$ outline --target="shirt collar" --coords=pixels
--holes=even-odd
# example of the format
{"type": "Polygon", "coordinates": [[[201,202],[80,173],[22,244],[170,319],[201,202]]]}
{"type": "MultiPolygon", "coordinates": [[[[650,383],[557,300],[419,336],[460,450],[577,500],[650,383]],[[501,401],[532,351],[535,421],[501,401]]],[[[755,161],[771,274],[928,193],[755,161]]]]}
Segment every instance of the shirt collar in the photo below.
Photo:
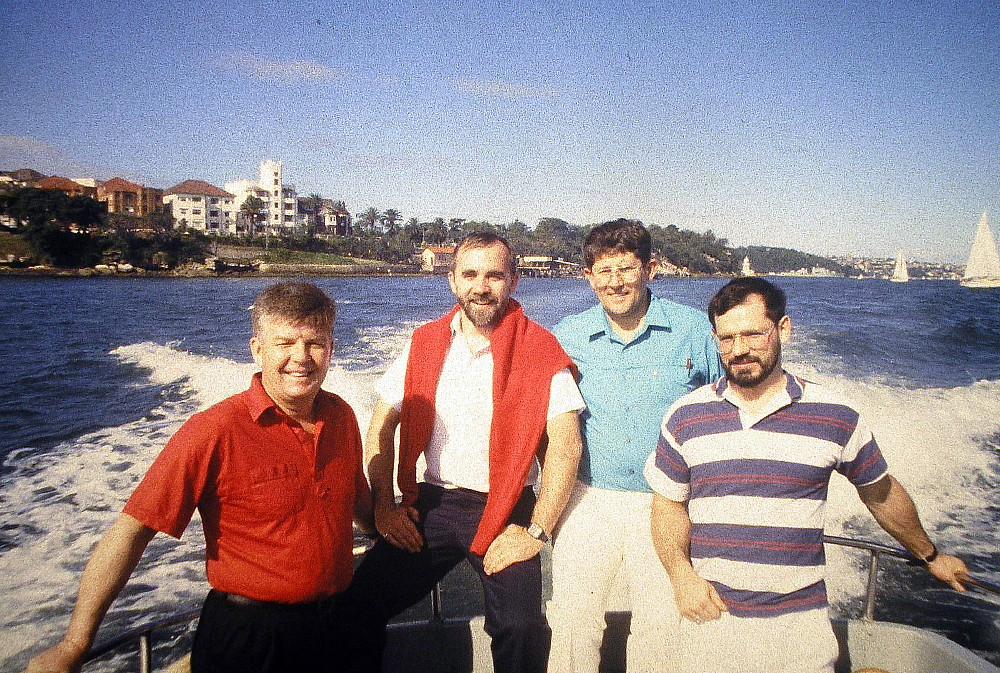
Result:
{"type": "Polygon", "coordinates": [[[450,326],[452,338],[451,344],[453,347],[456,341],[465,347],[474,355],[478,355],[486,351],[490,350],[491,344],[489,340],[474,350],[469,347],[468,342],[461,330],[461,323],[462,309],[459,309],[455,314],[450,322],[450,326]]]}
{"type": "MultiPolygon", "coordinates": [[[[649,305],[645,316],[643,329],[636,335],[636,339],[652,327],[660,329],[670,329],[670,321],[663,305],[657,301],[657,297],[647,288],[649,295],[649,305]]],[[[594,314],[589,326],[589,337],[593,338],[602,335],[606,335],[610,338],[614,338],[615,333],[610,325],[610,321],[600,302],[594,309],[594,314]]]]}
{"type": "MultiPolygon", "coordinates": [[[[282,419],[287,422],[291,420],[285,412],[280,409],[263,388],[261,371],[253,375],[250,387],[246,393],[246,402],[252,419],[259,424],[266,412],[271,411],[276,418],[282,419]]],[[[329,401],[326,391],[320,390],[314,402],[316,406],[317,418],[321,417],[323,408],[329,401]]]]}
{"type": "MultiPolygon", "coordinates": [[[[788,397],[788,404],[800,400],[803,394],[803,381],[783,370],[786,379],[786,383],[784,392],[788,397]]],[[[721,399],[725,399],[738,406],[734,396],[728,392],[729,386],[727,377],[724,375],[712,385],[717,396],[721,399]]]]}

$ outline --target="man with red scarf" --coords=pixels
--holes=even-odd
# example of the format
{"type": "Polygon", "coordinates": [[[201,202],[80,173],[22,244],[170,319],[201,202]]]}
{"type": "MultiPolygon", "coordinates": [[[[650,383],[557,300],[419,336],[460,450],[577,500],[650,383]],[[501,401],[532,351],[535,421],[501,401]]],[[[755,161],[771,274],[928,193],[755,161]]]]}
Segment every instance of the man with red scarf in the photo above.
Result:
{"type": "Polygon", "coordinates": [[[502,673],[544,672],[550,636],[541,607],[542,578],[539,553],[560,516],[574,482],[581,449],[578,414],[585,406],[575,382],[572,362],[549,332],[526,318],[518,303],[510,298],[518,282],[514,254],[504,238],[478,231],[460,241],[448,279],[459,305],[443,317],[416,329],[407,347],[377,385],[378,398],[367,435],[366,454],[379,539],[357,570],[351,590],[361,626],[361,669],[380,672],[386,621],[418,601],[462,559],[467,559],[480,578],[484,590],[486,630],[491,636],[495,672],[502,673]],[[398,478],[401,501],[396,500],[391,478],[397,462],[394,438],[399,425],[398,478]],[[426,465],[421,484],[416,481],[417,458],[423,454],[426,465]]]}

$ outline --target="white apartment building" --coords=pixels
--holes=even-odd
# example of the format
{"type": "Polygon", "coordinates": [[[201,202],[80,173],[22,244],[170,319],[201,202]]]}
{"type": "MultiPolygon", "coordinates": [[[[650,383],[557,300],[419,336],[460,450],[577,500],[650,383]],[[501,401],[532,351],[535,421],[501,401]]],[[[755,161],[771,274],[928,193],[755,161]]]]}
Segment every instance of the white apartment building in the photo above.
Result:
{"type": "Polygon", "coordinates": [[[187,180],[164,191],[163,201],[170,210],[177,228],[203,231],[216,234],[232,234],[237,232],[237,218],[240,203],[234,193],[221,189],[201,180],[187,180]]]}
{"type": "Polygon", "coordinates": [[[264,222],[272,233],[290,233],[305,223],[299,217],[298,200],[295,186],[283,183],[282,162],[270,159],[260,162],[259,181],[241,179],[225,183],[225,190],[235,195],[237,212],[245,200],[251,196],[256,196],[264,202],[264,222]]]}

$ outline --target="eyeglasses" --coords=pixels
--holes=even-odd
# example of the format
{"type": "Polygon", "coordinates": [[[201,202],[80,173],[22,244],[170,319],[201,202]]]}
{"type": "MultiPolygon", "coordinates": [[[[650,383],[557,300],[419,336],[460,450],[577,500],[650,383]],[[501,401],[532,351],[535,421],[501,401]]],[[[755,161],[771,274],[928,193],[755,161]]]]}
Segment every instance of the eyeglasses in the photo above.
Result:
{"type": "Polygon", "coordinates": [[[732,335],[722,336],[715,334],[717,345],[719,352],[723,354],[730,353],[733,349],[737,338],[743,339],[747,347],[751,349],[758,350],[764,348],[767,344],[770,336],[776,327],[773,324],[766,332],[745,332],[732,335]]]}
{"type": "Polygon", "coordinates": [[[630,283],[635,282],[638,278],[642,265],[637,266],[617,267],[618,268],[608,267],[591,270],[592,275],[596,277],[601,284],[605,284],[610,283],[615,273],[623,282],[630,283]]]}

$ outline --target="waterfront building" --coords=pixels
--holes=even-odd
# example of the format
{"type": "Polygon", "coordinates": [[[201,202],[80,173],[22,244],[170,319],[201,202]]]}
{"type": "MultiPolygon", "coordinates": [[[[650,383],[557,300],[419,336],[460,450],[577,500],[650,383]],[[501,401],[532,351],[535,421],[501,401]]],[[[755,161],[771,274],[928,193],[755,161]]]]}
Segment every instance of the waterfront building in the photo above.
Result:
{"type": "Polygon", "coordinates": [[[239,209],[236,195],[203,181],[190,179],[171,187],[164,192],[163,201],[173,216],[175,225],[179,229],[197,230],[212,234],[235,234],[239,209]]]}
{"type": "Polygon", "coordinates": [[[299,201],[295,186],[283,183],[283,166],[281,161],[268,159],[261,162],[259,168],[259,180],[240,179],[224,183],[225,191],[234,195],[236,208],[238,212],[246,199],[252,196],[259,198],[264,204],[262,221],[257,224],[265,226],[268,233],[283,234],[290,234],[300,227],[304,227],[306,220],[305,215],[299,213],[299,201]]]}
{"type": "Polygon", "coordinates": [[[107,203],[108,214],[124,214],[136,216],[145,216],[163,210],[163,190],[134,183],[119,177],[116,177],[97,186],[97,200],[107,203]]]}

